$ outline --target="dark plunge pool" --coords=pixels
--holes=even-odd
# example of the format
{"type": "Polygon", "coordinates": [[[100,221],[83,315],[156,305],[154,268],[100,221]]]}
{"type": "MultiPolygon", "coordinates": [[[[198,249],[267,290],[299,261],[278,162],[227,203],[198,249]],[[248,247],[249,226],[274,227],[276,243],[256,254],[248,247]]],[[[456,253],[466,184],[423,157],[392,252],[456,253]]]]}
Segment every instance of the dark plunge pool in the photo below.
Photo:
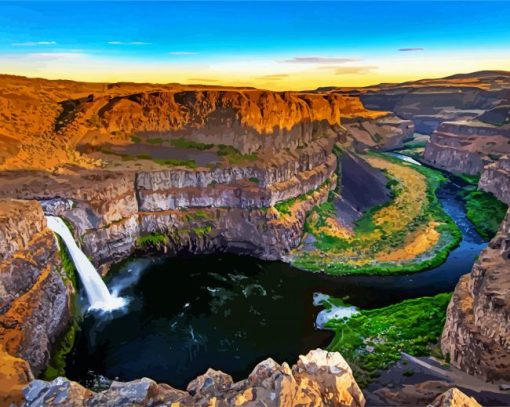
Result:
{"type": "Polygon", "coordinates": [[[476,233],[465,217],[463,205],[458,196],[460,186],[451,181],[437,192],[443,206],[462,229],[463,240],[460,246],[452,252],[444,264],[432,270],[407,275],[387,276],[358,276],[336,277],[299,271],[283,263],[262,261],[247,257],[224,255],[184,258],[130,259],[113,270],[109,288],[131,299],[127,309],[107,317],[89,313],[85,317],[72,352],[68,355],[66,373],[68,377],[91,386],[100,374],[111,379],[129,380],[145,376],[182,388],[192,379],[206,371],[209,367],[225,371],[238,379],[246,376],[257,363],[268,357],[293,363],[298,355],[314,348],[327,346],[332,337],[330,332],[316,329],[315,320],[320,308],[313,306],[313,293],[322,293],[338,297],[348,297],[347,303],[363,308],[374,308],[388,305],[405,299],[452,291],[460,276],[470,271],[473,261],[485,244],[476,233]]]}

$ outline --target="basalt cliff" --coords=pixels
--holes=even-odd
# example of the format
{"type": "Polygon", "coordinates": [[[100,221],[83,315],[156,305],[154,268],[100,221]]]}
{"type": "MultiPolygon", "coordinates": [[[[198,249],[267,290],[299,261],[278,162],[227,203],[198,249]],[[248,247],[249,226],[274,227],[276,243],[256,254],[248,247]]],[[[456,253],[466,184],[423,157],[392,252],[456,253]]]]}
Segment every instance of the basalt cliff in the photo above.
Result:
{"type": "Polygon", "coordinates": [[[508,212],[506,218],[502,224],[498,233],[491,241],[486,249],[481,253],[470,274],[463,276],[458,283],[447,311],[447,318],[441,341],[441,347],[444,354],[448,356],[452,365],[489,381],[510,381],[510,216],[508,212]]]}

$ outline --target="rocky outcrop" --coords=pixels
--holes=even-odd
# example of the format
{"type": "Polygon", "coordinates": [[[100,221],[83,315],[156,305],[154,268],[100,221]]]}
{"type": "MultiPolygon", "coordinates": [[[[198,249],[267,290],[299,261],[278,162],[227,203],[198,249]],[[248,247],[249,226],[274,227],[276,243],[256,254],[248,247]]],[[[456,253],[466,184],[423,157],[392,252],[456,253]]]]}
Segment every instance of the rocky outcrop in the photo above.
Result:
{"type": "Polygon", "coordinates": [[[485,166],[497,160],[504,154],[510,153],[510,126],[497,126],[476,120],[470,121],[448,122],[442,123],[432,136],[425,149],[424,156],[425,160],[437,167],[453,172],[472,175],[479,174],[485,166]]]}
{"type": "Polygon", "coordinates": [[[481,253],[470,274],[463,276],[457,286],[448,308],[446,321],[441,340],[441,347],[444,354],[449,356],[451,364],[469,373],[489,381],[510,380],[510,299],[508,294],[510,289],[510,213],[508,213],[498,233],[491,241],[486,249],[481,253]]]}
{"type": "Polygon", "coordinates": [[[456,388],[452,388],[440,395],[431,403],[426,407],[483,407],[472,397],[468,396],[456,388]]]}
{"type": "Polygon", "coordinates": [[[504,203],[510,205],[510,156],[507,155],[501,158],[497,161],[489,165],[485,166],[482,172],[480,180],[478,185],[480,189],[484,190],[491,193],[504,203]]]}
{"type": "Polygon", "coordinates": [[[10,239],[10,244],[1,246],[0,281],[0,363],[4,366],[2,379],[12,386],[12,393],[18,391],[20,384],[30,379],[32,374],[37,375],[47,366],[55,343],[66,328],[70,320],[69,288],[65,283],[56,239],[51,231],[47,228],[41,207],[36,201],[0,201],[0,235],[10,239]]]}
{"type": "Polygon", "coordinates": [[[346,118],[342,120],[342,125],[346,130],[356,150],[364,150],[368,148],[372,148],[386,150],[402,147],[404,142],[412,137],[414,133],[415,127],[412,121],[402,119],[390,113],[386,115],[378,118],[362,117],[346,118]]]}
{"type": "Polygon", "coordinates": [[[178,390],[164,384],[159,384],[149,379],[145,378],[125,383],[113,382],[108,390],[97,393],[88,390],[76,383],[63,378],[58,378],[51,382],[33,381],[24,391],[26,406],[36,406],[40,405],[51,406],[120,406],[124,405],[139,406],[169,405],[176,406],[263,406],[293,407],[298,405],[315,406],[363,407],[365,403],[363,395],[352,375],[352,371],[340,354],[336,352],[328,352],[318,349],[309,352],[306,356],[300,356],[299,361],[291,368],[286,362],[281,365],[269,358],[257,365],[247,379],[234,383],[231,377],[223,372],[210,369],[203,375],[190,382],[186,391],[178,390]]]}

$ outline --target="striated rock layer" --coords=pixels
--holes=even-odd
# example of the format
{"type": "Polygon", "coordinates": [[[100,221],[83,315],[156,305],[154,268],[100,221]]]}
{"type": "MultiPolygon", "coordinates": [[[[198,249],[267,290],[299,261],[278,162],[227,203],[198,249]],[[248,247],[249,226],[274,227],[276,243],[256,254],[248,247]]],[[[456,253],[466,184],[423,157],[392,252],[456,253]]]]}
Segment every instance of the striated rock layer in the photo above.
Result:
{"type": "Polygon", "coordinates": [[[366,404],[364,397],[353,377],[351,369],[339,353],[317,349],[309,352],[306,356],[302,356],[292,368],[286,363],[280,365],[270,358],[257,365],[247,379],[234,383],[231,377],[223,372],[210,369],[203,375],[198,377],[188,384],[187,391],[177,390],[166,384],[159,384],[149,379],[145,378],[126,383],[113,382],[108,390],[96,393],[64,378],[58,378],[51,382],[33,381],[24,391],[26,406],[114,406],[126,405],[135,406],[153,406],[157,405],[188,406],[273,406],[278,407],[315,406],[362,407],[366,404]]]}
{"type": "MultiPolygon", "coordinates": [[[[46,222],[40,205],[33,201],[0,201],[0,233],[2,244],[0,248],[0,318],[0,362],[2,373],[0,377],[0,389],[7,392],[11,398],[19,394],[20,385],[27,382],[34,375],[38,375],[47,366],[55,343],[68,326],[70,319],[70,308],[69,293],[71,288],[66,285],[55,238],[50,230],[46,228],[46,222]]],[[[0,397],[9,397],[1,392],[0,397]]]]}
{"type": "Polygon", "coordinates": [[[437,167],[453,172],[472,175],[479,174],[485,166],[499,159],[502,155],[510,153],[510,126],[497,126],[475,120],[460,122],[443,122],[433,134],[425,149],[424,156],[425,160],[437,167]]]}
{"type": "Polygon", "coordinates": [[[504,203],[510,205],[510,156],[504,156],[494,163],[486,166],[483,170],[481,176],[478,186],[479,188],[491,193],[504,203]]]}
{"type": "Polygon", "coordinates": [[[471,374],[479,376],[488,381],[510,380],[510,223],[510,210],[499,230],[498,234],[493,238],[486,249],[481,253],[470,274],[463,276],[457,285],[447,311],[447,317],[441,340],[441,347],[444,354],[449,356],[451,364],[471,374]]]}

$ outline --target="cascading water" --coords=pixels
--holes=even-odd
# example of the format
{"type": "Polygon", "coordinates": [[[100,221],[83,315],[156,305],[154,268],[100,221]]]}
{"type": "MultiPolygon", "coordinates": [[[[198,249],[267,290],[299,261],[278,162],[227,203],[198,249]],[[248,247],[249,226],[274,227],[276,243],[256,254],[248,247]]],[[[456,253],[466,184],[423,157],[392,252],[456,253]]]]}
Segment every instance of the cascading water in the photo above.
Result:
{"type": "Polygon", "coordinates": [[[69,229],[62,219],[52,216],[46,216],[47,224],[48,228],[59,235],[65,243],[72,258],[86,292],[90,305],[90,309],[96,309],[106,311],[110,311],[122,307],[127,302],[123,298],[114,296],[109,292],[107,287],[99,274],[87,257],[77,245],[69,229]]]}

